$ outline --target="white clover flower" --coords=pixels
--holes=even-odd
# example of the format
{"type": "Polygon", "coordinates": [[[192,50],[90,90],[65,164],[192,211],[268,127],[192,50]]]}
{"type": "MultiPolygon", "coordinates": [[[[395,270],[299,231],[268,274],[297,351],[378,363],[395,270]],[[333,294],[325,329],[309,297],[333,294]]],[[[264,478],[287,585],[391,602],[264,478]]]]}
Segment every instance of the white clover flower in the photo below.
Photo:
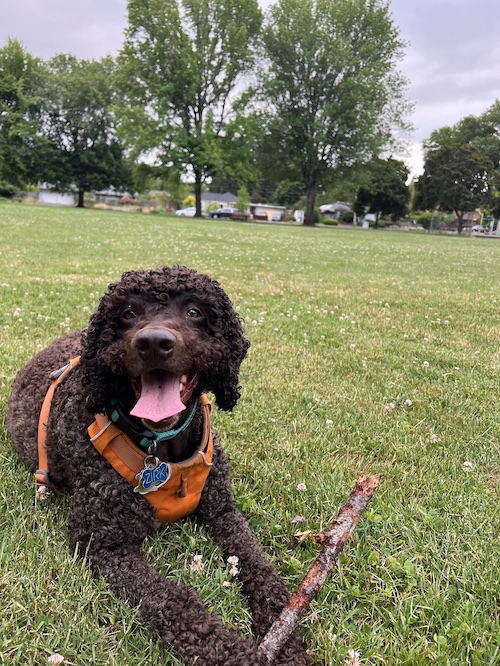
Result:
{"type": "Polygon", "coordinates": [[[473,467],[473,463],[469,461],[467,461],[463,463],[463,471],[468,472],[472,471],[473,467]]]}
{"type": "Polygon", "coordinates": [[[307,490],[306,484],[304,483],[300,483],[297,485],[297,489],[299,492],[303,492],[307,490]]]}
{"type": "Polygon", "coordinates": [[[350,649],[347,654],[347,658],[345,662],[345,666],[361,666],[360,657],[360,652],[352,649],[350,649]]]}
{"type": "Polygon", "coordinates": [[[190,565],[190,571],[194,573],[196,573],[202,571],[204,564],[202,560],[202,555],[198,554],[194,555],[192,561],[190,565]]]}
{"type": "Polygon", "coordinates": [[[408,399],[405,400],[405,405],[409,407],[413,405],[412,400],[408,399]]]}
{"type": "Polygon", "coordinates": [[[302,515],[297,515],[292,519],[291,523],[294,524],[296,524],[305,522],[306,518],[302,515]]]}
{"type": "Polygon", "coordinates": [[[55,665],[61,664],[64,660],[63,656],[57,653],[56,653],[54,654],[53,654],[47,659],[50,664],[55,665]]]}
{"type": "Polygon", "coordinates": [[[391,402],[388,402],[384,407],[387,412],[390,412],[394,410],[395,408],[395,403],[391,402]]]}

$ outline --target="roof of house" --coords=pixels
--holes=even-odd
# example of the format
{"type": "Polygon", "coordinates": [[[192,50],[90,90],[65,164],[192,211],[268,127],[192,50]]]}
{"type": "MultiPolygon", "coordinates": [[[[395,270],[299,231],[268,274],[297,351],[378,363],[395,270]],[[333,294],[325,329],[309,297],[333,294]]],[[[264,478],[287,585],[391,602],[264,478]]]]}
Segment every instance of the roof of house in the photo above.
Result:
{"type": "Polygon", "coordinates": [[[223,193],[204,192],[201,196],[201,200],[210,202],[213,201],[220,203],[226,203],[228,204],[236,202],[238,196],[229,192],[223,193]]]}
{"type": "Polygon", "coordinates": [[[321,205],[319,208],[321,213],[329,212],[332,213],[339,211],[341,212],[350,211],[351,207],[349,203],[345,202],[337,201],[337,202],[330,204],[321,205]]]}

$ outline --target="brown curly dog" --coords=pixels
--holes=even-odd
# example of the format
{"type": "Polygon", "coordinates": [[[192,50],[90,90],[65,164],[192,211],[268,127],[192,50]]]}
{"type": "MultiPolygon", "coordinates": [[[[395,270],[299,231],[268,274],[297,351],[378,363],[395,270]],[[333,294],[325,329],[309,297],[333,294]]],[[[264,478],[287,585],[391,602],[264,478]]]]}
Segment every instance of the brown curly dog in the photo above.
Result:
{"type": "MultiPolygon", "coordinates": [[[[256,646],[287,601],[288,595],[284,583],[262,553],[245,519],[235,507],[226,458],[216,435],[211,431],[208,402],[203,393],[211,391],[220,410],[232,410],[239,397],[239,368],[250,344],[243,335],[242,323],[221,286],[207,276],[181,266],[127,272],[104,295],[86,330],[62,337],[36,356],[15,378],[8,413],[8,424],[16,447],[33,472],[40,466],[37,439],[40,411],[50,385],[55,388],[49,410],[46,402],[40,428],[48,466],[37,474],[42,491],[47,483],[74,496],[69,528],[71,548],[86,557],[95,576],[104,575],[111,590],[138,607],[141,620],[167,644],[173,646],[187,663],[208,666],[254,666],[268,663],[256,646]],[[141,547],[146,537],[160,526],[188,515],[208,527],[214,539],[227,556],[238,556],[239,577],[253,616],[253,637],[244,637],[225,627],[216,615],[207,612],[196,593],[162,576],[141,557],[141,547]],[[77,356],[81,356],[56,387],[50,374],[77,356]]],[[[301,666],[311,663],[300,638],[294,634],[274,663],[301,666]]]]}

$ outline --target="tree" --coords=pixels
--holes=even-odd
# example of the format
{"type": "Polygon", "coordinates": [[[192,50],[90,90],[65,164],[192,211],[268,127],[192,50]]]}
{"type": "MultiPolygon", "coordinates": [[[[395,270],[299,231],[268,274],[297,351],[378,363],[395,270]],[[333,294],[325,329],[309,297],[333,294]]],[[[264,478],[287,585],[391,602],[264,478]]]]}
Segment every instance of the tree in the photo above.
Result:
{"type": "Polygon", "coordinates": [[[478,116],[466,116],[453,126],[446,126],[432,132],[429,139],[424,144],[424,152],[430,152],[446,145],[467,144],[473,145],[489,158],[497,170],[500,166],[500,101],[497,101],[482,114],[478,116]]]}
{"type": "Polygon", "coordinates": [[[17,40],[9,39],[5,47],[0,50],[0,180],[15,189],[24,187],[27,183],[36,181],[37,151],[40,141],[37,135],[39,120],[41,97],[40,83],[43,67],[41,61],[31,56],[17,40]]]}
{"type": "Polygon", "coordinates": [[[459,235],[463,231],[465,213],[473,211],[488,201],[490,194],[490,180],[494,171],[494,164],[478,148],[470,144],[453,144],[443,146],[427,152],[424,165],[424,172],[416,184],[416,206],[423,209],[437,207],[454,212],[457,218],[459,235]]]}
{"type": "Polygon", "coordinates": [[[396,69],[397,62],[402,58],[404,45],[390,15],[390,3],[382,0],[281,0],[269,10],[263,34],[267,62],[261,77],[263,94],[271,109],[270,128],[278,127],[288,156],[301,171],[307,194],[305,224],[312,224],[316,194],[319,186],[327,181],[336,166],[364,161],[391,143],[395,128],[404,126],[403,117],[408,108],[403,95],[405,82],[396,69]]]}
{"type": "Polygon", "coordinates": [[[481,206],[487,205],[495,217],[500,217],[500,101],[497,101],[482,114],[478,116],[467,116],[451,127],[446,126],[434,131],[424,145],[425,154],[430,154],[444,147],[451,147],[459,145],[469,145],[475,147],[485,158],[490,160],[494,169],[488,179],[488,197],[481,197],[481,206]]]}
{"type": "Polygon", "coordinates": [[[243,214],[247,213],[250,202],[248,190],[245,186],[239,188],[237,195],[237,200],[235,205],[238,212],[243,214]]]}
{"type": "Polygon", "coordinates": [[[100,60],[79,60],[71,55],[59,54],[48,62],[49,75],[46,87],[46,98],[43,108],[43,134],[49,142],[43,176],[51,184],[65,189],[76,186],[78,194],[78,206],[83,208],[85,192],[112,187],[129,187],[131,183],[131,172],[124,158],[123,149],[116,135],[112,110],[115,94],[114,82],[115,64],[110,56],[100,60]]]}
{"type": "Polygon", "coordinates": [[[122,133],[139,154],[154,150],[156,159],[165,165],[172,164],[194,178],[197,215],[201,216],[201,191],[204,180],[215,171],[222,158],[220,141],[229,115],[231,98],[240,79],[251,68],[254,58],[254,42],[260,30],[262,17],[257,0],[129,0],[126,36],[120,59],[125,104],[122,110],[122,133]]]}
{"type": "Polygon", "coordinates": [[[408,168],[403,162],[390,158],[386,160],[375,158],[366,167],[366,175],[364,184],[359,189],[354,207],[356,212],[367,212],[376,214],[376,226],[381,215],[392,215],[400,217],[406,214],[407,206],[410,199],[410,190],[406,184],[409,174],[408,168]]]}

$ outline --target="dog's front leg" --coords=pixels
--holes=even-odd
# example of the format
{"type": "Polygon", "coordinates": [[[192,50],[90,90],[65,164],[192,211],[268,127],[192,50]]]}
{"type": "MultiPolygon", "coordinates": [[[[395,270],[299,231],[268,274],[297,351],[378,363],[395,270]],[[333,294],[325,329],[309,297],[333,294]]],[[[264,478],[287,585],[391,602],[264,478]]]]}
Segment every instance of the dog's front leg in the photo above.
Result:
{"type": "MultiPolygon", "coordinates": [[[[237,578],[242,584],[243,591],[248,598],[253,620],[253,630],[259,642],[264,636],[276,617],[281,613],[289,598],[288,590],[280,576],[261,551],[260,547],[247,522],[238,510],[234,508],[212,520],[210,524],[214,541],[223,548],[226,557],[238,556],[237,578]]],[[[294,632],[281,652],[273,663],[303,666],[312,663],[298,632],[294,632]]]]}
{"type": "MultiPolygon", "coordinates": [[[[266,558],[258,542],[246,520],[234,505],[233,495],[229,481],[229,471],[227,461],[222,450],[217,447],[215,451],[214,464],[209,476],[195,516],[210,528],[215,542],[222,547],[226,558],[232,556],[238,557],[238,580],[242,583],[243,592],[248,598],[253,620],[253,631],[258,641],[263,638],[288,601],[289,594],[286,586],[276,570],[266,558]]],[[[312,663],[298,632],[294,632],[281,652],[273,663],[294,666],[303,666],[312,663]]]]}
{"type": "Polygon", "coordinates": [[[139,615],[144,623],[168,645],[174,647],[189,666],[195,662],[199,666],[264,666],[269,663],[258,651],[253,641],[241,637],[234,631],[226,629],[216,615],[208,613],[199,597],[191,590],[163,577],[142,558],[141,551],[142,543],[152,524],[152,513],[143,501],[139,504],[138,498],[127,493],[120,493],[120,488],[104,488],[93,482],[93,489],[80,489],[77,493],[70,526],[71,546],[78,549],[81,555],[86,557],[94,574],[105,578],[109,587],[116,595],[126,599],[134,606],[139,606],[139,615]]]}

